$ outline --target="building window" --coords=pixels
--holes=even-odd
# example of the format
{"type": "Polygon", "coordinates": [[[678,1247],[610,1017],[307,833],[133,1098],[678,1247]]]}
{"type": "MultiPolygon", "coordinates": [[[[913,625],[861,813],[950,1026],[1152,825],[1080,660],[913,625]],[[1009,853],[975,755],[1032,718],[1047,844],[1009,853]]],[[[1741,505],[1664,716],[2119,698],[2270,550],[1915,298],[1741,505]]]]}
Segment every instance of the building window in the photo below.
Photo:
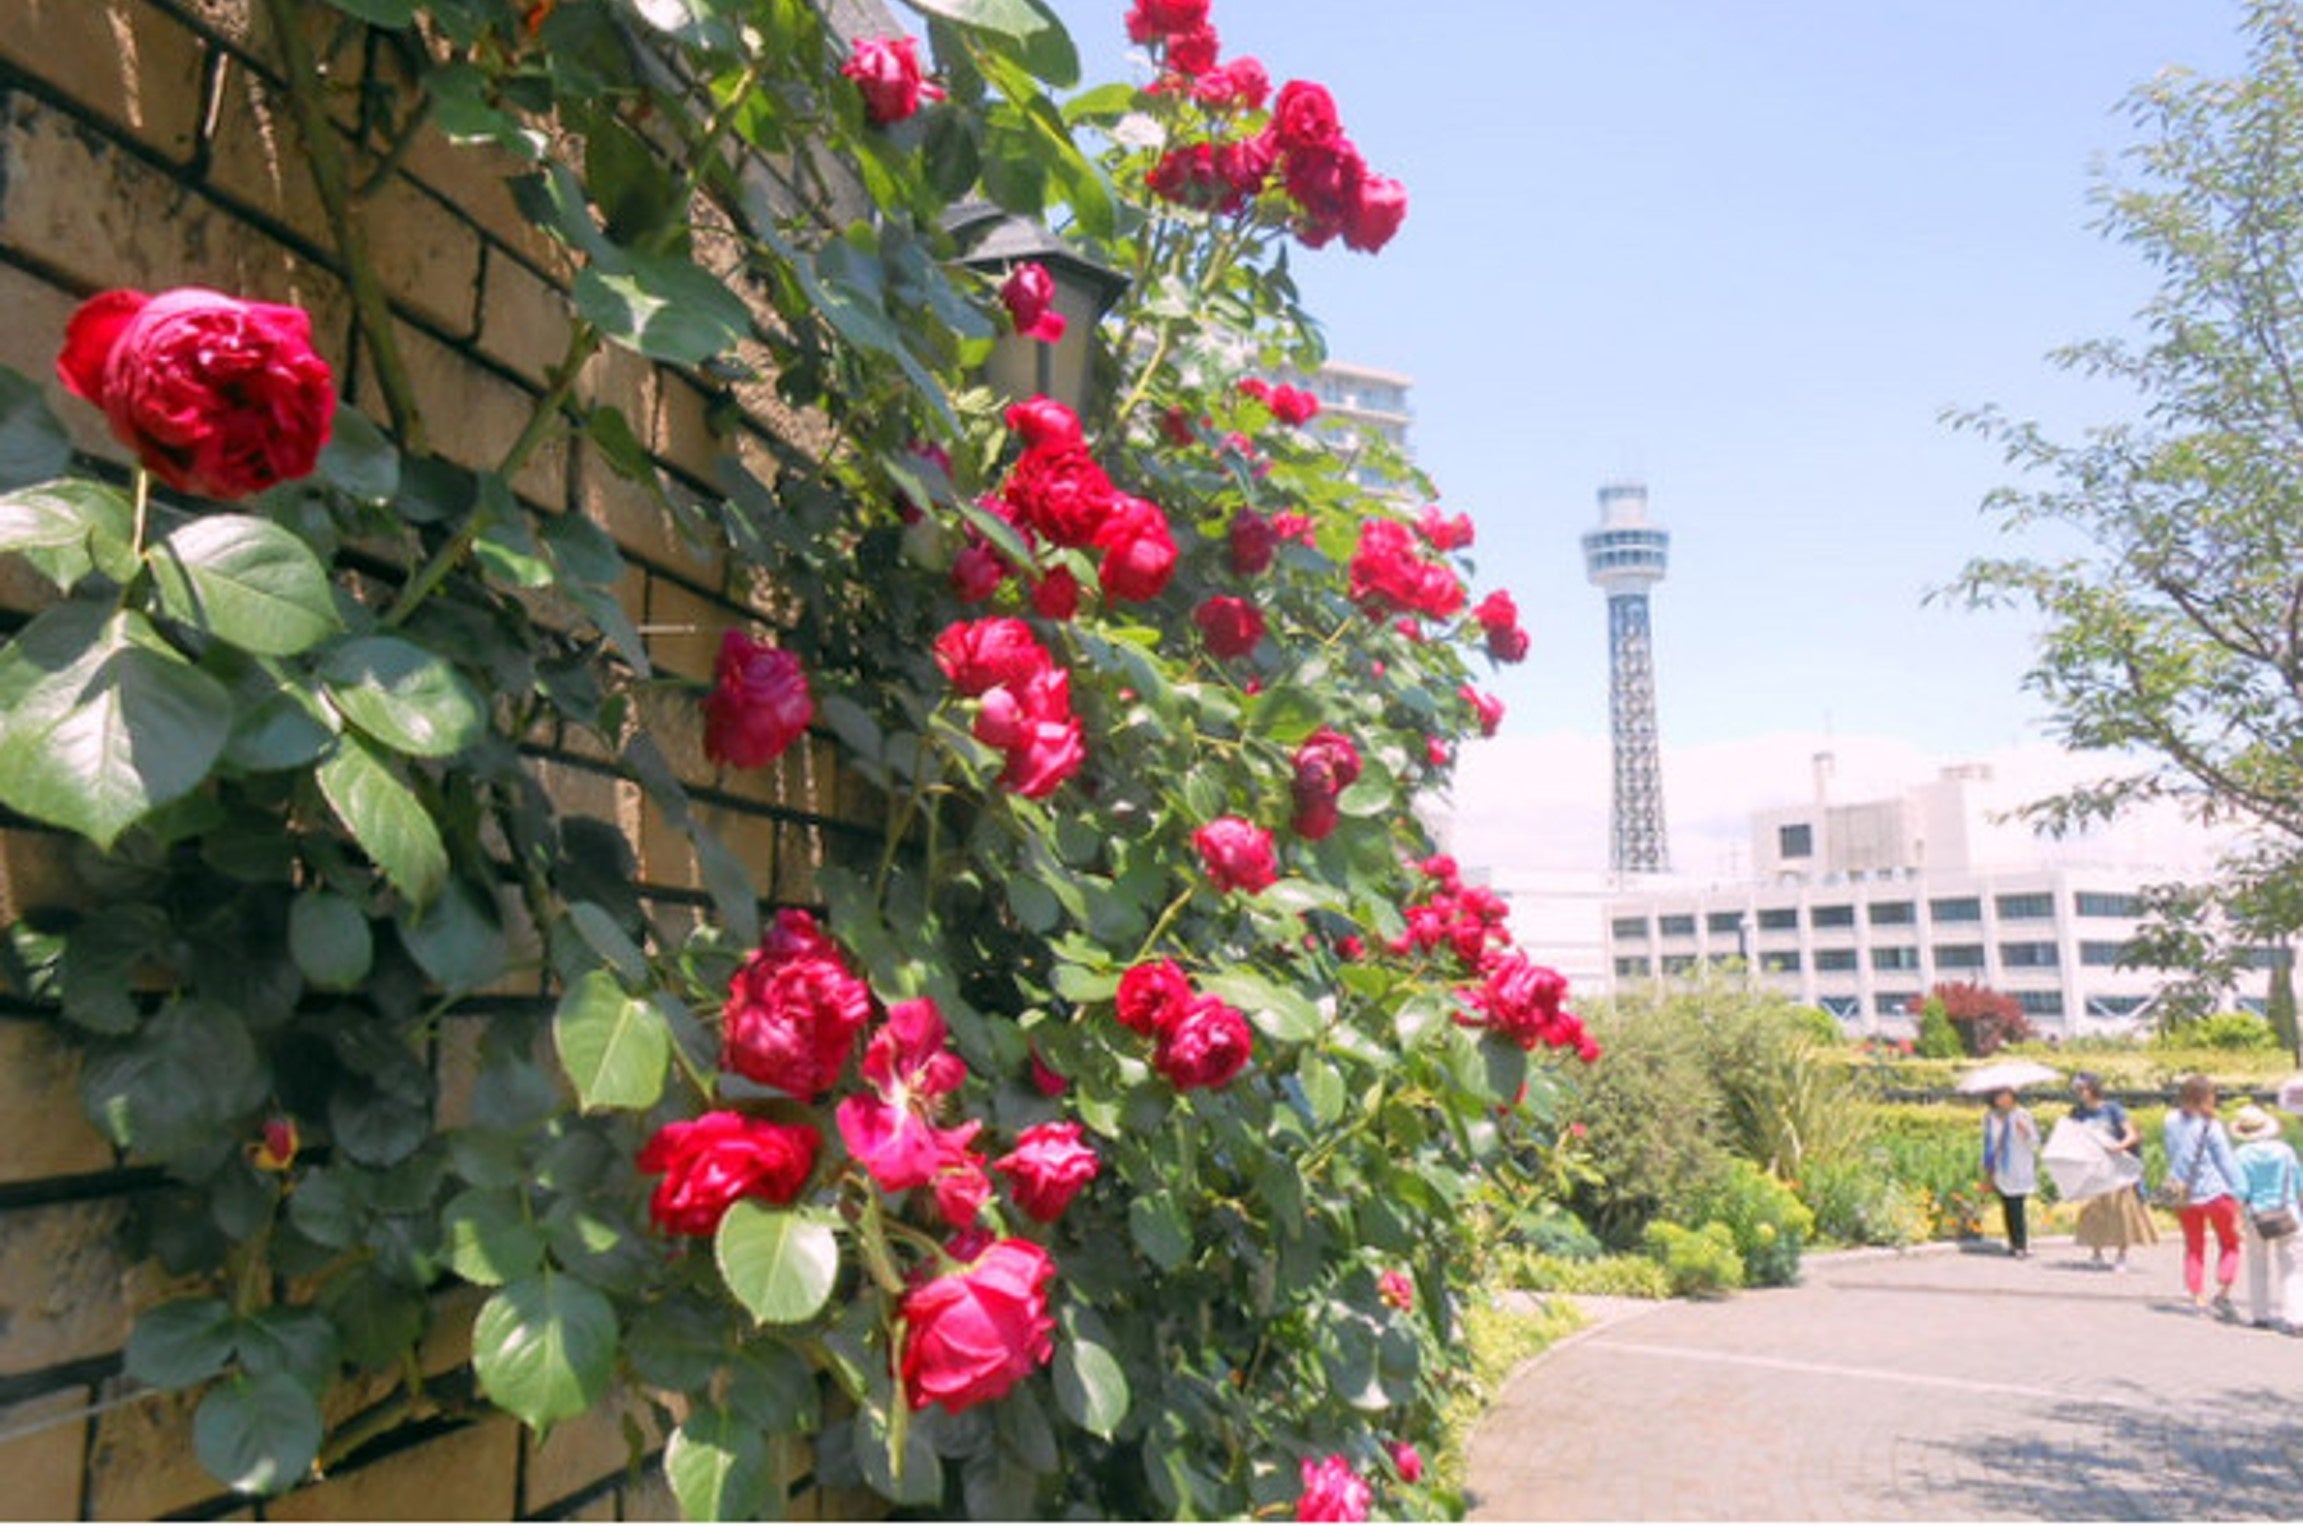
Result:
{"type": "Polygon", "coordinates": [[[2135,918],[2142,914],[2140,898],[2132,894],[2078,891],[2075,896],[2076,914],[2083,917],[2102,917],[2135,918]]]}
{"type": "Polygon", "coordinates": [[[1695,930],[1695,920],[1692,914],[1662,915],[1658,920],[1659,932],[1661,937],[1693,937],[1695,930]]]}
{"type": "Polygon", "coordinates": [[[1937,944],[1933,951],[1935,963],[1939,969],[1981,969],[1985,967],[1985,947],[1980,944],[1937,944]]]}
{"type": "Polygon", "coordinates": [[[1929,904],[1932,919],[1939,923],[1962,922],[1979,922],[1983,919],[1980,897],[1932,898],[1929,904]]]}
{"type": "Polygon", "coordinates": [[[1999,948],[2001,964],[2007,969],[2030,969],[2055,968],[2059,965],[2057,944],[2050,942],[2015,942],[2001,944],[1999,948]]]}
{"type": "Polygon", "coordinates": [[[1871,950],[1871,961],[1873,969],[1879,971],[1892,971],[1915,970],[1919,968],[1919,950],[1915,947],[1878,947],[1871,950]]]}
{"type": "Polygon", "coordinates": [[[1742,924],[1744,914],[1739,911],[1720,912],[1716,911],[1706,914],[1705,925],[1708,932],[1716,934],[1735,934],[1742,924]]]}
{"type": "Polygon", "coordinates": [[[2079,946],[2079,962],[2084,966],[2111,968],[2118,966],[2129,945],[2123,942],[2082,941],[2079,946]]]}
{"type": "Polygon", "coordinates": [[[1852,905],[1820,906],[1812,908],[1810,916],[1811,926],[1815,928],[1845,928],[1854,926],[1854,909],[1852,905]]]}
{"type": "Polygon", "coordinates": [[[1650,962],[1645,956],[1626,956],[1617,958],[1614,963],[1615,972],[1618,977],[1646,977],[1650,971],[1650,962]]]}
{"type": "Polygon", "coordinates": [[[1801,968],[1801,956],[1797,950],[1764,951],[1760,957],[1760,968],[1769,973],[1797,973],[1801,968]]]}
{"type": "Polygon", "coordinates": [[[1872,902],[1867,908],[1867,920],[1871,926],[1912,925],[1915,921],[1915,906],[1913,902],[1872,902]]]}
{"type": "Polygon", "coordinates": [[[1649,936],[1647,920],[1643,917],[1614,918],[1611,925],[1612,934],[1616,939],[1626,941],[1643,941],[1649,936]]]}
{"type": "Polygon", "coordinates": [[[1874,1012],[1880,1016],[1907,1015],[1910,1007],[1918,998],[1918,993],[1913,991],[1883,992],[1874,993],[1874,1012]]]}
{"type": "Polygon", "coordinates": [[[1821,949],[1816,951],[1814,967],[1818,972],[1833,971],[1852,971],[1858,967],[1856,950],[1851,949],[1821,949]]]}
{"type": "Polygon", "coordinates": [[[2031,1016],[2060,1017],[2065,1013],[2063,995],[2059,988],[2041,991],[2022,991],[2013,993],[2025,1014],[2031,1016]]]}
{"type": "Polygon", "coordinates": [[[1696,966],[1696,961],[1693,955],[1666,955],[1661,958],[1659,964],[1660,972],[1667,976],[1692,974],[1696,966]]]}
{"type": "Polygon", "coordinates": [[[2032,893],[2004,894],[1995,897],[1998,916],[2004,920],[2050,920],[2055,915],[2052,892],[2032,893]]]}
{"type": "Polygon", "coordinates": [[[1757,915],[1759,928],[1764,931],[1796,930],[1798,925],[1798,912],[1796,907],[1761,909],[1757,915]]]}
{"type": "Polygon", "coordinates": [[[1778,830],[1779,846],[1779,856],[1786,859],[1813,857],[1813,831],[1811,823],[1793,823],[1780,826],[1778,830]]]}
{"type": "Polygon", "coordinates": [[[2086,998],[2086,1012],[2089,1017],[2122,1018],[2131,1016],[2143,1008],[2151,998],[2145,996],[2127,995],[2097,995],[2086,998]]]}
{"type": "Polygon", "coordinates": [[[1818,998],[1818,1006],[1830,1015],[1843,1020],[1851,1020],[1861,1016],[1860,998],[1852,996],[1823,996],[1818,998]]]}

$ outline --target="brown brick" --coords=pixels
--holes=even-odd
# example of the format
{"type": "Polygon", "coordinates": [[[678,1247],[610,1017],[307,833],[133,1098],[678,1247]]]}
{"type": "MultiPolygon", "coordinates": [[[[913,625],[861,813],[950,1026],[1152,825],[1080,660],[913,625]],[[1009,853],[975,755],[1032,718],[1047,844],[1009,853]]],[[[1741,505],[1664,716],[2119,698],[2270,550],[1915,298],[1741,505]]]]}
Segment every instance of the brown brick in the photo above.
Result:
{"type": "Polygon", "coordinates": [[[708,412],[709,400],[704,392],[675,373],[666,372],[662,375],[656,409],[645,438],[656,455],[706,482],[713,478],[713,462],[723,447],[719,437],[713,433],[708,412]]]}
{"type": "Polygon", "coordinates": [[[429,317],[459,338],[472,336],[477,327],[480,293],[480,240],[478,234],[443,203],[396,176],[359,204],[374,267],[388,295],[396,304],[429,317]]]}
{"type": "Polygon", "coordinates": [[[473,1322],[489,1293],[489,1289],[460,1284],[431,1298],[431,1319],[418,1351],[419,1363],[426,1376],[433,1377],[464,1365],[470,1361],[473,1322]]]}
{"type": "Polygon", "coordinates": [[[541,387],[564,359],[572,328],[567,295],[517,261],[501,254],[491,254],[486,263],[482,292],[480,346],[487,353],[541,387]]]}
{"type": "Polygon", "coordinates": [[[626,1521],[679,1521],[684,1517],[659,1465],[650,1469],[639,1483],[625,1487],[621,1492],[622,1519],[626,1521]]]}
{"type": "Polygon", "coordinates": [[[612,1488],[604,1490],[585,1504],[559,1519],[580,1522],[612,1522],[619,1519],[619,1507],[618,1490],[612,1488]]]}
{"type": "Polygon", "coordinates": [[[222,85],[219,114],[210,141],[209,183],[222,194],[253,207],[321,247],[332,247],[329,225],[313,185],[308,159],[286,90],[243,64],[234,63],[222,85]]]}
{"type": "Polygon", "coordinates": [[[0,1375],[18,1374],[117,1350],[129,1334],[135,1278],[118,1242],[126,1207],[114,1200],[31,1207],[0,1213],[0,1375]]]}
{"type": "Polygon", "coordinates": [[[659,676],[677,676],[708,684],[713,676],[716,656],[724,632],[745,622],[719,602],[698,595],[682,585],[663,578],[649,578],[645,628],[650,660],[659,676]]]}
{"type": "Polygon", "coordinates": [[[0,831],[0,925],[14,922],[28,910],[47,908],[86,908],[91,902],[89,892],[71,871],[64,838],[56,834],[27,831],[0,831]]]}
{"type": "MultiPolygon", "coordinates": [[[[83,451],[125,460],[125,453],[94,408],[72,401],[56,379],[54,365],[68,320],[79,304],[76,295],[45,283],[15,267],[0,264],[0,311],[9,315],[6,325],[0,325],[0,363],[15,369],[39,386],[50,406],[72,434],[74,445],[83,451]]],[[[0,198],[0,216],[5,216],[6,202],[0,198]]]]}
{"type": "Polygon", "coordinates": [[[714,587],[724,576],[721,561],[696,545],[684,534],[666,498],[667,489],[654,490],[618,475],[602,456],[588,446],[584,450],[581,471],[580,498],[582,513],[603,528],[630,554],[714,587]]]}
{"type": "MultiPolygon", "coordinates": [[[[227,1492],[197,1462],[190,1428],[198,1394],[191,1392],[166,1394],[145,1390],[98,1414],[90,1457],[89,1518],[96,1520],[149,1520],[227,1492]]],[[[100,1394],[105,1404],[127,1395],[133,1386],[127,1379],[114,1379],[101,1386],[100,1394]]]]}
{"type": "Polygon", "coordinates": [[[0,1181],[22,1181],[103,1171],[114,1162],[111,1145],[87,1121],[78,1103],[80,1054],[45,1024],[0,1019],[0,1181]]]}
{"type": "Polygon", "coordinates": [[[265,1513],[270,1520],[503,1520],[513,1515],[519,1428],[516,1421],[501,1415],[390,1455],[363,1467],[342,1472],[268,1503],[265,1513]]]}
{"type": "Polygon", "coordinates": [[[18,0],[0,33],[0,56],[37,76],[151,148],[181,164],[192,158],[202,109],[201,90],[206,46],[195,34],[145,0],[18,0]]]}
{"type": "Polygon", "coordinates": [[[818,895],[815,871],[824,861],[822,834],[819,828],[797,823],[785,823],[779,827],[774,863],[775,877],[768,896],[777,903],[812,902],[818,895]]]}
{"type": "Polygon", "coordinates": [[[572,278],[573,262],[562,244],[529,221],[514,202],[507,181],[529,170],[529,165],[487,144],[453,144],[435,129],[421,130],[403,160],[404,172],[456,206],[494,240],[520,254],[528,264],[564,279],[572,278]]]}
{"type": "MultiPolygon", "coordinates": [[[[472,363],[463,355],[403,323],[396,330],[400,350],[434,451],[462,465],[482,472],[498,467],[532,414],[536,400],[530,393],[472,363]]],[[[567,445],[555,439],[537,450],[514,481],[515,489],[532,502],[557,511],[567,503],[567,445]]],[[[386,416],[371,366],[363,362],[359,379],[358,404],[376,418],[386,416]]]]}
{"type": "Polygon", "coordinates": [[[86,279],[92,287],[164,288],[197,284],[248,297],[302,306],[313,315],[316,348],[340,367],[349,335],[350,304],[339,282],[233,218],[206,198],[182,186],[58,112],[20,94],[0,100],[0,244],[86,279]]]}
{"type": "Polygon", "coordinates": [[[77,1386],[0,1408],[0,1478],[8,1481],[0,1492],[0,1521],[71,1520],[79,1518],[88,1422],[89,1389],[77,1386]]]}
{"type": "Polygon", "coordinates": [[[659,1445],[663,1434],[648,1405],[628,1395],[615,1394],[580,1417],[555,1426],[545,1440],[526,1434],[523,1443],[527,1450],[523,1511],[537,1512],[606,1478],[627,1471],[632,1459],[623,1424],[628,1415],[640,1428],[643,1454],[659,1445]]]}

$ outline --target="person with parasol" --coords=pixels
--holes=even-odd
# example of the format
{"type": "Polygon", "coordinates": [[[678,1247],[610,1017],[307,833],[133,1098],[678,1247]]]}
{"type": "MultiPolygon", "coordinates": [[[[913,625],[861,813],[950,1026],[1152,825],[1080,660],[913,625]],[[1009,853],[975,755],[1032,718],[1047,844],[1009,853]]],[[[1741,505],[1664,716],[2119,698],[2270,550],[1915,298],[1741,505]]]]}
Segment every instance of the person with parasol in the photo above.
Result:
{"type": "Polygon", "coordinates": [[[2057,1071],[2031,1061],[2013,1061],[1982,1067],[1962,1078],[1957,1088],[1963,1093],[1988,1095],[1992,1101],[1984,1117],[1982,1170],[1987,1183],[1999,1197],[2011,1256],[2021,1260],[2029,1256],[2026,1216],[2027,1198],[2036,1190],[2040,1138],[2030,1112],[2020,1105],[2016,1091],[2022,1086],[2059,1078],[2057,1071]]]}

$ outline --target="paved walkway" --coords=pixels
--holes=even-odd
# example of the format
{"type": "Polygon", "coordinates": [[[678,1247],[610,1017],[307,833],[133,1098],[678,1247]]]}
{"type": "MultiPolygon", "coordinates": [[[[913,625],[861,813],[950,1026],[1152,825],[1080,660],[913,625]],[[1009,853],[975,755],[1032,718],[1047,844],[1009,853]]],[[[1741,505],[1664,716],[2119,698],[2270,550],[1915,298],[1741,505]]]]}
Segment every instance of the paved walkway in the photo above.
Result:
{"type": "Polygon", "coordinates": [[[1709,1303],[1594,1301],[1597,1321],[1517,1373],[1472,1442],[1469,1463],[1472,1520],[2303,1519],[2303,1340],[2189,1316],[2177,1241],[2138,1251],[2129,1274],[2094,1271],[2068,1242],[2047,1241],[2027,1261],[1952,1249],[1810,1257],[1802,1285],[1709,1303]]]}

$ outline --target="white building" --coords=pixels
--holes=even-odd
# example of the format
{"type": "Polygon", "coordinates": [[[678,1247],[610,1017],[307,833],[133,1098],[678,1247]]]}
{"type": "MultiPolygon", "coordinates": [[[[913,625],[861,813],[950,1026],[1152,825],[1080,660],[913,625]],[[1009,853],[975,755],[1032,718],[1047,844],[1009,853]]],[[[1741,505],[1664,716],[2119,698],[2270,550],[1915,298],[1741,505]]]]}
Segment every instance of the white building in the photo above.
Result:
{"type": "Polygon", "coordinates": [[[1380,438],[1403,455],[1412,455],[1408,434],[1413,417],[1408,398],[1413,379],[1395,372],[1330,360],[1310,376],[1296,379],[1323,404],[1311,428],[1354,460],[1353,478],[1363,489],[1395,495],[1405,490],[1360,456],[1367,440],[1380,438]]]}
{"type": "Polygon", "coordinates": [[[1654,882],[1609,899],[1605,911],[1607,968],[1618,990],[1691,973],[1707,965],[1740,959],[1754,981],[1832,1013],[1853,1031],[1909,1033],[1908,1006],[1937,983],[1972,982],[2012,995],[2041,1032],[2069,1036],[2126,1031],[2147,1020],[2166,980],[2157,971],[2118,967],[2139,923],[2139,890],[2179,876],[2163,868],[2110,862],[2049,863],[2021,825],[1993,819],[1989,769],[1966,765],[1892,798],[1837,804],[1828,801],[1829,754],[1818,756],[1814,801],[1753,813],[1750,880],[1729,886],[1654,882]]]}

